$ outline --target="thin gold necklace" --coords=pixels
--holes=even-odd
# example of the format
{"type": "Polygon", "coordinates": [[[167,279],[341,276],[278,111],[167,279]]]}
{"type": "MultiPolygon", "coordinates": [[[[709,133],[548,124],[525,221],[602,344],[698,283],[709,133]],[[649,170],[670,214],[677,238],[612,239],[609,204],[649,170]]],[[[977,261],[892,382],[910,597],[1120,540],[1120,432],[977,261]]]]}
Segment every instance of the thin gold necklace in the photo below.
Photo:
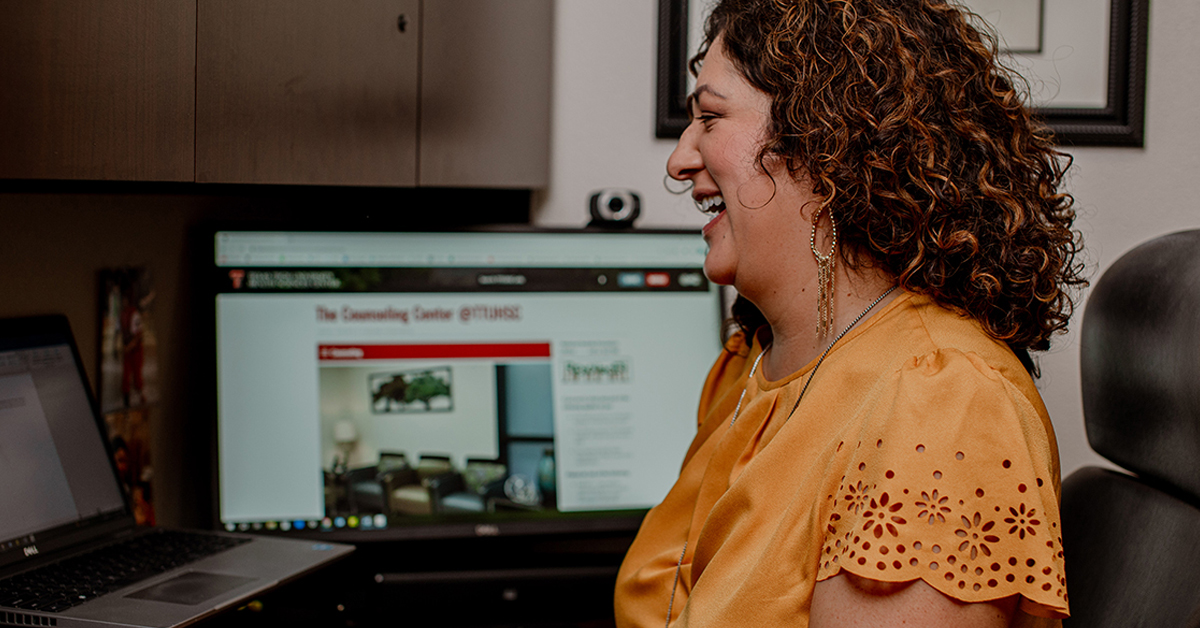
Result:
{"type": "MultiPolygon", "coordinates": [[[[881,294],[862,311],[847,327],[843,329],[825,349],[810,373],[795,403],[785,419],[785,423],[789,420],[796,410],[820,366],[833,347],[839,341],[878,304],[896,289],[894,284],[881,294]]],[[[681,574],[682,563],[686,554],[688,541],[686,538],[683,549],[677,563],[668,606],[665,627],[669,628],[675,595],[681,574]]],[[[768,345],[756,358],[749,373],[746,385],[742,391],[730,422],[731,429],[738,417],[750,382],[753,378],[760,362],[770,346],[768,345]]]]}

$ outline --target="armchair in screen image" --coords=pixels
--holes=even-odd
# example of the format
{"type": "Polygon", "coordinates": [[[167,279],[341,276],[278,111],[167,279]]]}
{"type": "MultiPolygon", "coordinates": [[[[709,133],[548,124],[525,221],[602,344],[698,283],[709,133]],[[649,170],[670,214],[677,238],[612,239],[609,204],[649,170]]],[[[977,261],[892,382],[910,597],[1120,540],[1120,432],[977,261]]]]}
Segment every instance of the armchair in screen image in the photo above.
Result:
{"type": "Polygon", "coordinates": [[[349,514],[373,514],[389,512],[386,492],[389,481],[396,475],[415,474],[403,452],[381,452],[379,462],[375,465],[347,470],[342,477],[345,499],[337,510],[349,514]]]}
{"type": "Polygon", "coordinates": [[[441,511],[447,513],[491,512],[495,510],[495,501],[504,497],[504,484],[507,477],[507,467],[496,459],[476,458],[468,458],[461,477],[463,486],[460,490],[446,494],[440,500],[441,511]]]}
{"type": "Polygon", "coordinates": [[[442,500],[445,496],[465,490],[464,478],[452,465],[449,456],[430,454],[421,454],[416,468],[399,469],[382,475],[381,480],[386,502],[386,512],[391,516],[442,514],[442,500]]]}

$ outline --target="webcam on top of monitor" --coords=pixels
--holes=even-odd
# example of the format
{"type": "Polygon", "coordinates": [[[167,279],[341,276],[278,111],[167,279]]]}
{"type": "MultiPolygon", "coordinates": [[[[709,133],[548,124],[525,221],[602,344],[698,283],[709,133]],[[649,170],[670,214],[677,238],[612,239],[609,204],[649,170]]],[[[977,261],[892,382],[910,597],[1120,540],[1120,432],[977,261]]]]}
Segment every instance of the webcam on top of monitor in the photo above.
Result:
{"type": "Polygon", "coordinates": [[[639,215],[641,202],[640,197],[636,192],[626,189],[609,188],[596,191],[590,196],[589,207],[591,220],[588,224],[589,227],[620,228],[631,228],[635,220],[639,215]]]}

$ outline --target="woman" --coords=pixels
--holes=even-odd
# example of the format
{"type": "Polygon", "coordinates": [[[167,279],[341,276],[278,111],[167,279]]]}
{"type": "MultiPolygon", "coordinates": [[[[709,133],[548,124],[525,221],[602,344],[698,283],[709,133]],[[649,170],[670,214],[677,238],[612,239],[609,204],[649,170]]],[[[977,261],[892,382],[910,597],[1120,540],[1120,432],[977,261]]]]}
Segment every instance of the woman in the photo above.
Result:
{"type": "Polygon", "coordinates": [[[994,42],[976,32],[963,12],[942,0],[722,0],[709,17],[690,109],[692,120],[667,164],[670,177],[690,183],[694,200],[712,219],[705,227],[707,277],[740,292],[733,314],[739,326],[702,389],[699,430],[674,489],[647,517],[617,578],[616,609],[619,626],[972,626],[1053,625],[1068,612],[1058,513],[1059,470],[1052,426],[1031,377],[1027,349],[1045,350],[1051,334],[1065,328],[1072,304],[1068,291],[1085,283],[1078,272],[1071,197],[1058,191],[1066,161],[1023,107],[1011,81],[995,64],[994,42]]]}

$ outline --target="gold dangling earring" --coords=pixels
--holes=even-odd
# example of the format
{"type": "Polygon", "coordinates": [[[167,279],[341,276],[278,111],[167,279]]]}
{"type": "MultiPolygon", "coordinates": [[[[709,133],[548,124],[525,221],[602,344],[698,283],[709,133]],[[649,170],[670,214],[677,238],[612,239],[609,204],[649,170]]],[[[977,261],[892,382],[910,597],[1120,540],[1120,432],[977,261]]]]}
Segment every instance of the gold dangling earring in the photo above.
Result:
{"type": "Polygon", "coordinates": [[[835,259],[837,251],[837,231],[836,224],[830,211],[829,216],[831,227],[832,240],[828,255],[823,255],[817,250],[816,239],[819,218],[824,208],[819,208],[812,218],[812,231],[810,239],[810,247],[817,263],[818,271],[818,288],[817,299],[818,318],[816,331],[818,338],[825,338],[832,334],[834,310],[835,259]]]}

